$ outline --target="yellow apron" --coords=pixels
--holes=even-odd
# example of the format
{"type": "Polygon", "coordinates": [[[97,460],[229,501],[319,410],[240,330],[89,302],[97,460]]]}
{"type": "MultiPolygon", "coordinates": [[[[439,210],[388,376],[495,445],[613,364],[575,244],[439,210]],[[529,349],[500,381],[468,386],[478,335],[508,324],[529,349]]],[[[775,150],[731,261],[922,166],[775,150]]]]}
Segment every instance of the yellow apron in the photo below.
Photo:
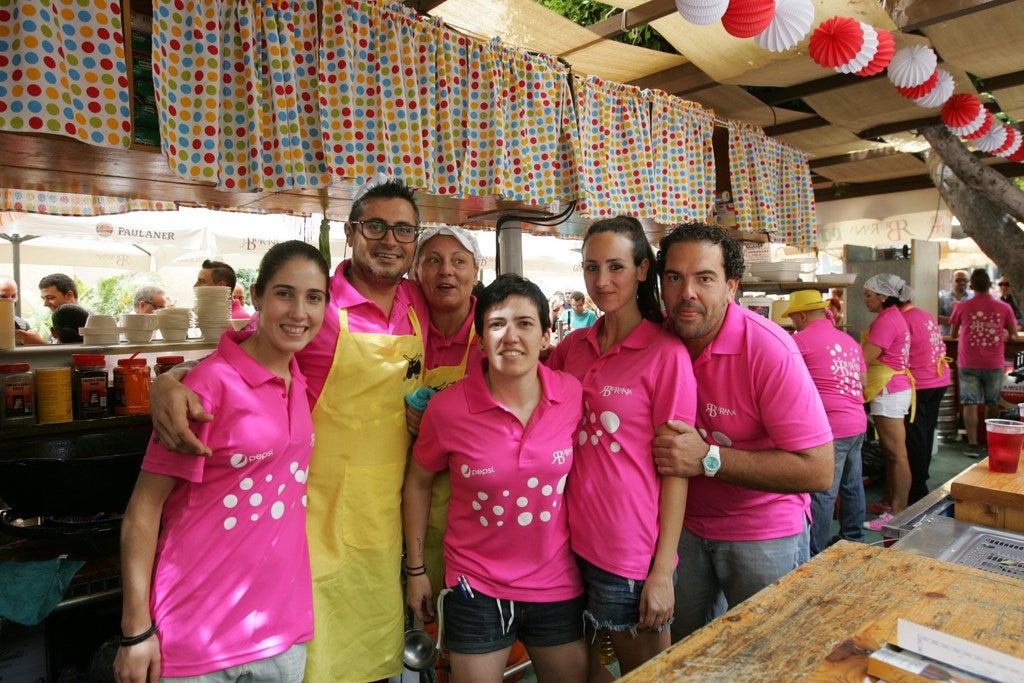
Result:
{"type": "MultiPolygon", "coordinates": [[[[449,473],[446,469],[436,475],[432,488],[430,509],[423,553],[424,560],[435,598],[443,587],[445,563],[443,553],[443,541],[451,492],[449,473]]],[[[460,364],[456,366],[442,366],[425,371],[425,386],[440,390],[465,377],[468,359],[475,336],[475,329],[471,327],[466,351],[460,364]]]]}
{"type": "Polygon", "coordinates": [[[881,393],[895,375],[902,374],[907,376],[911,385],[911,398],[910,419],[912,423],[916,418],[916,384],[913,375],[908,368],[898,371],[876,360],[868,364],[867,371],[867,381],[863,388],[863,399],[865,403],[869,403],[881,393]]]}
{"type": "Polygon", "coordinates": [[[417,317],[410,307],[409,314],[415,335],[349,332],[347,310],[339,309],[339,335],[332,366],[313,412],[316,443],[311,461],[308,489],[307,527],[313,580],[315,632],[308,649],[305,678],[308,683],[362,682],[390,677],[402,671],[404,607],[400,578],[402,545],[400,501],[409,443],[403,399],[422,385],[423,339],[417,317]]]}

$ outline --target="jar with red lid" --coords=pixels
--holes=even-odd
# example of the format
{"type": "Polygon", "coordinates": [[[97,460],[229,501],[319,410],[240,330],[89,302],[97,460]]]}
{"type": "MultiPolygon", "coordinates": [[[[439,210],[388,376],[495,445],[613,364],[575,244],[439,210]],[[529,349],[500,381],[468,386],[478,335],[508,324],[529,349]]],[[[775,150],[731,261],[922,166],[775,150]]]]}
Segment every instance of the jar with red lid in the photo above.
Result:
{"type": "Polygon", "coordinates": [[[114,411],[116,415],[131,415],[148,413],[150,408],[149,397],[151,382],[151,373],[145,358],[132,358],[118,359],[114,373],[113,384],[116,396],[114,411]]]}
{"type": "Polygon", "coordinates": [[[169,356],[160,356],[156,357],[155,375],[158,376],[171,369],[184,361],[184,356],[178,355],[171,355],[169,356]]]}
{"type": "Polygon", "coordinates": [[[72,354],[72,371],[73,414],[75,419],[90,419],[107,417],[109,415],[108,390],[109,377],[106,368],[106,357],[101,354],[72,354]]]}
{"type": "Polygon", "coordinates": [[[35,400],[34,377],[29,364],[25,363],[0,365],[0,387],[2,394],[0,405],[0,423],[4,427],[9,427],[35,424],[36,419],[35,410],[35,400]]]}

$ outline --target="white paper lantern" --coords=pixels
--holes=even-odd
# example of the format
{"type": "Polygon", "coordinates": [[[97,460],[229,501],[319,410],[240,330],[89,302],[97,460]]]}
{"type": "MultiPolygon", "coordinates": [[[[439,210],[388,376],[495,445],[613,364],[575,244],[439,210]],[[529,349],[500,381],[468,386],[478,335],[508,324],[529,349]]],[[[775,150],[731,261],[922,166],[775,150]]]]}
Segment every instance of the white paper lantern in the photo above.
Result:
{"type": "Polygon", "coordinates": [[[677,9],[681,16],[691,23],[698,25],[709,25],[721,20],[728,8],[729,0],[675,0],[677,9]]]}
{"type": "Polygon", "coordinates": [[[811,0],[778,0],[775,15],[769,27],[755,38],[758,44],[763,48],[772,52],[782,52],[791,48],[800,42],[809,32],[814,19],[814,7],[811,0]]]}
{"type": "Polygon", "coordinates": [[[1007,133],[1007,141],[1001,148],[997,148],[992,154],[1005,158],[1009,157],[1016,153],[1021,147],[1024,137],[1017,129],[1003,125],[1007,133]]]}
{"type": "Polygon", "coordinates": [[[915,45],[897,51],[893,57],[888,67],[888,77],[893,84],[899,87],[914,87],[920,85],[932,76],[937,66],[937,57],[931,48],[923,45],[915,45]]]}

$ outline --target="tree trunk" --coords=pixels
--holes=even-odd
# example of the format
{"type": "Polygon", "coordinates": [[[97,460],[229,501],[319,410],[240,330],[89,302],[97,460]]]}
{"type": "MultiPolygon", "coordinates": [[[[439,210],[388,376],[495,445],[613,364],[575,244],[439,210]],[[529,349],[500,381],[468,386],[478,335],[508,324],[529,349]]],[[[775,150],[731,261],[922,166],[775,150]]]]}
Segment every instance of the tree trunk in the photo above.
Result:
{"type": "Polygon", "coordinates": [[[934,125],[920,128],[919,133],[928,140],[933,150],[964,184],[982,194],[1003,211],[1018,220],[1024,221],[1024,192],[1018,188],[1006,177],[985,165],[969,151],[963,143],[944,126],[934,125]]]}
{"type": "MultiPolygon", "coordinates": [[[[974,240],[986,255],[1011,282],[1014,292],[1024,292],[1024,231],[1017,225],[1017,221],[1003,210],[1003,206],[997,204],[962,181],[943,161],[938,154],[930,153],[928,157],[929,174],[951,211],[960,221],[965,234],[974,240]]],[[[1011,185],[1014,192],[1024,195],[1020,190],[1011,185]]]]}

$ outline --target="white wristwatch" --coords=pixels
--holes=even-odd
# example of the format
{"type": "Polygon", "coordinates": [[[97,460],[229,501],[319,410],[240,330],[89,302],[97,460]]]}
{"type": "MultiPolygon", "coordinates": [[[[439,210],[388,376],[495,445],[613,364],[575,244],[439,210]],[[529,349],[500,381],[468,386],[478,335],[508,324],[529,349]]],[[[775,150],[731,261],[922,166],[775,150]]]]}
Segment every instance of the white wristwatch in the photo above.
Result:
{"type": "Polygon", "coordinates": [[[710,445],[707,453],[701,461],[703,466],[705,475],[709,477],[715,477],[721,466],[720,446],[712,444],[710,445]]]}

